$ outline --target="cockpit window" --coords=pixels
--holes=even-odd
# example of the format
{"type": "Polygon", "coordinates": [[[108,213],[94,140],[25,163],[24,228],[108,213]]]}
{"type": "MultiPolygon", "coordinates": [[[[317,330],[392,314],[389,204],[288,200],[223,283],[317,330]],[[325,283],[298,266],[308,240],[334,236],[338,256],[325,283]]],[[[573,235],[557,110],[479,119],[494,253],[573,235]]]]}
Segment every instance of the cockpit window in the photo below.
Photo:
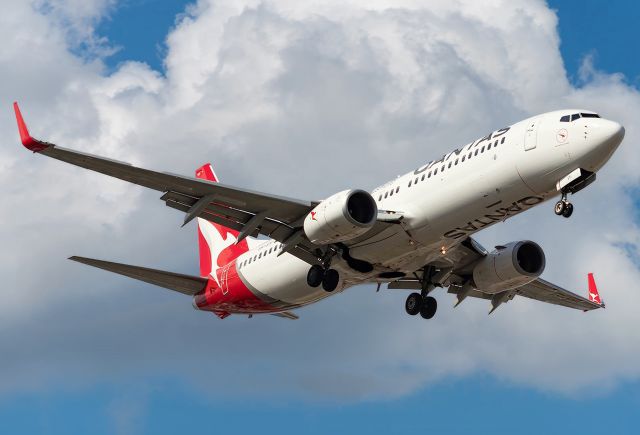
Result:
{"type": "Polygon", "coordinates": [[[582,117],[583,118],[599,118],[601,117],[597,114],[593,113],[578,113],[570,115],[565,115],[560,118],[560,122],[571,122],[576,120],[582,117]]]}

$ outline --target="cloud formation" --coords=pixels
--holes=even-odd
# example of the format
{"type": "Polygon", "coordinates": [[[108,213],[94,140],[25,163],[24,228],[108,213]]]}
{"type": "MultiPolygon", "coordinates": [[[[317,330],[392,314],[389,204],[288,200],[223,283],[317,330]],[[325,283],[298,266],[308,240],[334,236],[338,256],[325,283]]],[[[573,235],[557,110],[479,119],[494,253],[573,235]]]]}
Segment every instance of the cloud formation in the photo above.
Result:
{"type": "Polygon", "coordinates": [[[584,86],[577,88],[568,82],[558,47],[557,18],[543,1],[414,1],[336,2],[255,1],[217,2],[202,0],[190,6],[167,36],[167,53],[162,73],[132,60],[107,74],[101,58],[109,46],[92,30],[114,5],[112,1],[11,2],[5,9],[0,36],[14,42],[0,47],[0,91],[5,146],[0,149],[0,181],[3,186],[0,267],[5,281],[0,309],[1,389],[6,393],[32,389],[169,376],[221,395],[295,394],[306,397],[334,397],[353,400],[403,395],[443,378],[487,373],[499,380],[561,393],[593,392],[640,376],[640,333],[635,327],[639,274],[632,254],[640,241],[632,192],[638,185],[635,119],[640,119],[640,95],[620,75],[600,73],[588,60],[583,67],[584,86]],[[547,250],[547,278],[578,291],[586,291],[586,272],[595,271],[608,309],[585,314],[526,300],[512,301],[488,318],[484,301],[470,301],[453,311],[450,295],[437,295],[441,307],[434,321],[422,322],[403,313],[404,292],[374,292],[369,286],[355,288],[301,311],[297,324],[269,317],[219,319],[193,311],[188,298],[65,261],[67,255],[86,255],[195,274],[195,229],[180,229],[181,215],[164,207],[154,193],[28,153],[19,147],[9,102],[19,98],[33,134],[65,146],[163,170],[187,174],[210,159],[226,183],[301,198],[320,198],[347,187],[371,188],[490,131],[533,114],[565,107],[588,107],[627,126],[626,140],[594,184],[574,198],[576,212],[571,220],[560,220],[544,205],[478,236],[486,246],[525,238],[538,241],[547,250]],[[100,41],[79,52],[77,45],[84,41],[100,41]]]}

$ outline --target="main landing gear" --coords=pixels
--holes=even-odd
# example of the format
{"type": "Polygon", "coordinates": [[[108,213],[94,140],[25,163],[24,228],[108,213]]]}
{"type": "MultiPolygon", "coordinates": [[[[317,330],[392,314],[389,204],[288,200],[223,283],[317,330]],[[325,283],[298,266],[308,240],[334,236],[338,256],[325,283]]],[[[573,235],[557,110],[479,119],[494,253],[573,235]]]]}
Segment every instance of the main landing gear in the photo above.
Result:
{"type": "Polygon", "coordinates": [[[419,293],[413,293],[408,296],[405,305],[406,312],[410,315],[415,315],[420,314],[422,318],[427,319],[431,319],[435,314],[437,310],[437,303],[436,299],[430,296],[424,296],[419,293]]]}
{"type": "Polygon", "coordinates": [[[307,284],[311,287],[317,287],[321,285],[326,292],[331,292],[337,288],[339,281],[339,273],[335,269],[325,268],[319,265],[313,265],[309,270],[307,276],[307,284]]]}
{"type": "Polygon", "coordinates": [[[567,193],[563,191],[561,200],[556,203],[554,209],[555,214],[563,217],[568,218],[572,215],[574,209],[573,205],[567,199],[567,193]]]}
{"type": "Polygon", "coordinates": [[[443,282],[450,275],[450,270],[441,270],[438,272],[432,267],[425,267],[421,283],[421,293],[414,292],[410,294],[407,299],[405,305],[405,309],[408,314],[413,316],[419,313],[422,318],[427,319],[433,318],[437,310],[437,300],[428,294],[439,284],[433,284],[443,282]]]}

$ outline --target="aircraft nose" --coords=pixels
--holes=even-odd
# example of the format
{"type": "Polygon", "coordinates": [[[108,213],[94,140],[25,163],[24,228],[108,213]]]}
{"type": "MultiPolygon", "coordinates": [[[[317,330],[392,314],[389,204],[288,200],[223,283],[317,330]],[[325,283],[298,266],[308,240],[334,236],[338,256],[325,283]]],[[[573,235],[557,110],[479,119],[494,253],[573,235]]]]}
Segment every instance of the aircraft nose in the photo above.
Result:
{"type": "Polygon", "coordinates": [[[601,137],[608,143],[617,146],[623,139],[625,134],[625,130],[623,126],[619,123],[614,121],[608,120],[603,120],[602,124],[599,126],[600,132],[601,137]]]}

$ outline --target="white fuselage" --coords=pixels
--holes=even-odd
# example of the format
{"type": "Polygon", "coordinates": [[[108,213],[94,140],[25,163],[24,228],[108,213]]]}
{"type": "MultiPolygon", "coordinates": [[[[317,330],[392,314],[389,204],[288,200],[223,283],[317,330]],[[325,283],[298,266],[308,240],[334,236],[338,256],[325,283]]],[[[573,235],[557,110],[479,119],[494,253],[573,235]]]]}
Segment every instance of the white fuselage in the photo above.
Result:
{"type": "MultiPolygon", "coordinates": [[[[625,130],[618,123],[595,117],[587,117],[561,122],[562,117],[576,113],[593,114],[583,110],[563,110],[533,117],[496,131],[375,189],[371,193],[380,210],[400,211],[404,217],[400,224],[393,225],[369,238],[350,247],[350,256],[374,264],[374,270],[369,273],[358,273],[337,257],[331,266],[340,272],[339,291],[360,283],[390,281],[379,277],[382,272],[403,272],[409,274],[428,264],[447,264],[447,252],[473,233],[518,214],[559,194],[556,183],[578,168],[594,173],[605,164],[620,143],[625,130]]],[[[280,244],[274,241],[253,241],[251,250],[236,259],[239,276],[248,287],[288,308],[308,304],[330,295],[321,288],[309,287],[306,280],[309,264],[289,254],[278,255],[280,244]]]]}

